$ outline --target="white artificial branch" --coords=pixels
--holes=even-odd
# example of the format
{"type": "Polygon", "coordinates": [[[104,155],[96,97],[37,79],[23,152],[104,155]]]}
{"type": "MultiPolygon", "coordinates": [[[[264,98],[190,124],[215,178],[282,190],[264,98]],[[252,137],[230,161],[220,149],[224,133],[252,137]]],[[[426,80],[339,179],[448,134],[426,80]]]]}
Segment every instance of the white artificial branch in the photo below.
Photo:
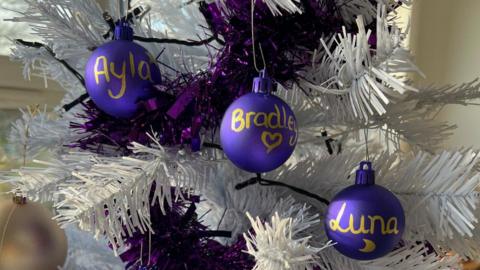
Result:
{"type": "MultiPolygon", "coordinates": [[[[419,72],[409,59],[408,51],[402,47],[403,33],[394,25],[389,24],[386,18],[387,14],[385,6],[379,6],[377,16],[376,49],[372,50],[369,43],[371,31],[365,29],[364,20],[360,15],[356,22],[360,31],[355,35],[346,32],[344,27],[342,33],[335,37],[329,44],[335,44],[335,48],[332,52],[324,40],[321,41],[326,54],[317,54],[313,57],[323,59],[322,63],[304,74],[305,80],[300,82],[300,87],[317,92],[320,102],[328,103],[330,107],[339,106],[345,110],[344,114],[365,120],[374,115],[381,115],[386,113],[386,105],[401,98],[405,94],[410,91],[417,91],[417,89],[408,85],[397,73],[402,72],[419,72]],[[336,97],[324,100],[324,96],[341,95],[343,99],[336,97]],[[319,80],[325,82],[320,84],[312,83],[319,80]]],[[[314,64],[319,60],[313,59],[314,64]]]]}
{"type": "Polygon", "coordinates": [[[72,173],[74,177],[65,184],[57,193],[62,200],[57,203],[56,207],[59,214],[57,218],[61,224],[77,223],[81,229],[93,232],[97,237],[105,235],[115,248],[122,247],[124,238],[136,231],[145,232],[150,231],[150,206],[155,200],[159,202],[161,210],[165,211],[166,204],[171,205],[174,200],[181,199],[183,195],[204,190],[206,184],[211,179],[222,177],[222,169],[227,160],[212,160],[204,152],[193,154],[174,148],[163,148],[154,138],[153,145],[149,147],[134,143],[131,148],[133,155],[122,157],[96,157],[92,166],[89,170],[79,171],[72,173]]]}
{"type": "MultiPolygon", "coordinates": [[[[480,175],[478,169],[479,153],[469,149],[454,152],[443,152],[434,156],[424,153],[420,153],[412,160],[402,160],[396,164],[384,162],[377,166],[379,183],[388,187],[400,198],[407,215],[407,230],[403,238],[413,240],[426,239],[435,246],[442,243],[451,243],[457,241],[463,244],[463,239],[478,239],[474,232],[479,225],[477,208],[480,200],[480,193],[476,190],[480,185],[480,175]]],[[[476,245],[478,250],[480,245],[476,245]]]]}
{"type": "Polygon", "coordinates": [[[344,256],[332,249],[328,249],[319,254],[321,263],[320,270],[336,270],[340,269],[359,270],[402,270],[406,269],[425,270],[458,270],[462,269],[459,263],[461,259],[457,256],[442,257],[429,252],[429,249],[423,244],[408,244],[408,245],[395,250],[386,256],[372,261],[359,261],[350,259],[344,256]]]}
{"type": "Polygon", "coordinates": [[[49,151],[50,153],[59,154],[65,152],[64,146],[69,144],[75,140],[78,136],[69,127],[72,114],[64,114],[61,118],[55,112],[48,112],[46,106],[42,109],[37,108],[34,112],[30,110],[20,109],[22,116],[21,118],[12,123],[12,127],[8,139],[9,143],[17,149],[16,153],[22,153],[27,149],[26,156],[29,161],[34,158],[43,151],[49,151]]]}
{"type": "Polygon", "coordinates": [[[31,200],[43,202],[57,202],[59,198],[57,192],[73,178],[72,172],[89,170],[91,166],[95,163],[95,155],[85,152],[71,152],[71,153],[60,156],[49,161],[33,160],[35,166],[25,167],[15,169],[10,172],[2,173],[2,179],[12,185],[13,189],[20,192],[31,200]]]}
{"type": "Polygon", "coordinates": [[[316,266],[317,254],[332,244],[328,243],[319,249],[308,244],[311,237],[307,236],[298,236],[305,230],[319,222],[318,216],[306,217],[307,213],[305,212],[306,208],[300,208],[297,213],[291,213],[294,217],[281,217],[279,213],[275,213],[268,222],[264,222],[258,217],[254,219],[248,212],[247,214],[252,226],[252,232],[245,233],[244,237],[247,242],[248,253],[255,257],[256,263],[254,270],[284,270],[288,269],[297,270],[311,270],[316,266]]]}
{"type": "MultiPolygon", "coordinates": [[[[420,152],[413,158],[409,158],[397,153],[390,155],[385,153],[373,159],[373,164],[376,171],[376,182],[392,191],[401,201],[406,214],[407,225],[404,239],[414,242],[428,240],[435,247],[441,246],[448,247],[461,246],[465,239],[471,239],[470,249],[465,247],[457,251],[461,255],[471,254],[475,250],[480,250],[477,230],[479,226],[478,221],[479,215],[477,209],[480,199],[480,195],[477,189],[480,185],[480,174],[478,170],[478,152],[468,149],[458,151],[446,152],[434,155],[420,152]]],[[[298,163],[282,170],[276,180],[295,186],[326,198],[331,198],[342,189],[354,183],[354,172],[359,162],[365,158],[363,153],[344,151],[341,155],[330,157],[326,156],[316,157],[314,153],[298,163]]],[[[296,194],[296,200],[311,201],[307,198],[296,194]]],[[[277,188],[278,193],[289,194],[288,190],[277,188]]],[[[318,205],[313,202],[319,209],[323,209],[323,205],[318,205]]]]}

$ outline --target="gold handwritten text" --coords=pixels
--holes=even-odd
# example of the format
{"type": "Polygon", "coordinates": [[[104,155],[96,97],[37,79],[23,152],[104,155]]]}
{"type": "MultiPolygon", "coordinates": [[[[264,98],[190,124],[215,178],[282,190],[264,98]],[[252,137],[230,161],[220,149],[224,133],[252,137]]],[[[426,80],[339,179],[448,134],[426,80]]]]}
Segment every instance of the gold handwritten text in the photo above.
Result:
{"type": "Polygon", "coordinates": [[[355,229],[355,217],[350,213],[349,219],[348,226],[344,228],[340,225],[342,219],[346,208],[348,203],[343,203],[341,208],[337,215],[336,219],[331,219],[329,222],[330,229],[333,231],[338,231],[342,233],[363,234],[374,234],[379,229],[382,235],[397,234],[399,233],[398,226],[398,221],[396,217],[390,217],[386,223],[385,220],[382,216],[377,215],[373,216],[368,215],[366,218],[364,215],[359,216],[360,220],[359,226],[355,229]]]}

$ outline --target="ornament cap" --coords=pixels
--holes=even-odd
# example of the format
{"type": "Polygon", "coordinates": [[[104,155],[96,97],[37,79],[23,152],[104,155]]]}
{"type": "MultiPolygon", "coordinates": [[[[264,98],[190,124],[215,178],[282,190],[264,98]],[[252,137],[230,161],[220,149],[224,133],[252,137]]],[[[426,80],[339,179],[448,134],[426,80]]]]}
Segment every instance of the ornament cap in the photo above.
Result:
{"type": "Polygon", "coordinates": [[[369,161],[361,161],[360,164],[359,168],[356,172],[356,177],[355,184],[358,185],[374,185],[375,183],[375,172],[372,168],[372,163],[369,161]]]}
{"type": "Polygon", "coordinates": [[[133,37],[134,35],[133,30],[130,26],[129,23],[122,20],[118,22],[115,27],[115,31],[114,36],[115,40],[122,40],[133,41],[133,37]]]}
{"type": "Polygon", "coordinates": [[[17,194],[12,198],[12,199],[15,204],[19,205],[23,205],[27,204],[27,198],[24,196],[17,194]]]}
{"type": "Polygon", "coordinates": [[[252,88],[252,92],[257,93],[262,93],[267,94],[271,92],[272,84],[272,82],[267,73],[266,69],[262,69],[264,70],[261,70],[258,77],[254,78],[253,86],[252,88]]]}

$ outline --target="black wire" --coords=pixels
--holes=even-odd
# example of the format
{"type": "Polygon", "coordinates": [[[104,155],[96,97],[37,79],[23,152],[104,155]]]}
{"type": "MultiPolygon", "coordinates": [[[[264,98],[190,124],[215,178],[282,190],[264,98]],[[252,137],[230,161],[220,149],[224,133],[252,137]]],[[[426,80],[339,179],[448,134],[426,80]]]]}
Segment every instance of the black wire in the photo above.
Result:
{"type": "Polygon", "coordinates": [[[203,145],[204,147],[217,149],[219,150],[223,150],[223,148],[221,147],[222,146],[214,143],[204,142],[203,145]]]}
{"type": "Polygon", "coordinates": [[[76,99],[70,103],[67,104],[62,107],[66,112],[70,111],[72,108],[79,104],[83,102],[89,97],[88,93],[86,93],[80,96],[76,99]]]}
{"type": "Polygon", "coordinates": [[[195,41],[185,40],[174,39],[164,38],[158,38],[148,37],[134,36],[134,40],[151,43],[172,44],[182,45],[189,46],[200,46],[208,44],[215,40],[220,43],[223,43],[223,41],[219,40],[217,37],[213,36],[209,38],[202,40],[195,41]]]}
{"type": "MultiPolygon", "coordinates": [[[[71,66],[64,60],[63,59],[59,59],[54,52],[50,47],[44,44],[37,42],[32,42],[19,39],[14,40],[24,46],[35,48],[43,48],[55,59],[60,63],[75,76],[84,87],[85,87],[85,80],[81,74],[71,66]]],[[[81,103],[86,100],[89,96],[87,93],[85,93],[70,103],[63,106],[63,109],[68,112],[70,110],[77,105],[81,103]]]]}
{"type": "Polygon", "coordinates": [[[308,191],[301,189],[297,187],[280,182],[269,180],[263,179],[260,174],[257,174],[257,176],[241,183],[238,184],[234,187],[238,190],[240,190],[247,187],[251,185],[258,184],[262,186],[276,186],[285,187],[305,196],[312,198],[328,206],[331,202],[326,199],[308,191]]]}
{"type": "Polygon", "coordinates": [[[43,48],[54,58],[66,68],[73,74],[74,74],[83,86],[85,86],[85,81],[82,75],[65,61],[66,60],[60,59],[59,59],[50,47],[44,44],[37,42],[33,42],[27,41],[20,39],[16,39],[15,41],[25,46],[35,48],[43,48]]]}
{"type": "Polygon", "coordinates": [[[218,237],[231,238],[232,236],[232,232],[230,231],[216,230],[214,231],[202,231],[198,232],[198,234],[199,238],[203,238],[218,237]]]}

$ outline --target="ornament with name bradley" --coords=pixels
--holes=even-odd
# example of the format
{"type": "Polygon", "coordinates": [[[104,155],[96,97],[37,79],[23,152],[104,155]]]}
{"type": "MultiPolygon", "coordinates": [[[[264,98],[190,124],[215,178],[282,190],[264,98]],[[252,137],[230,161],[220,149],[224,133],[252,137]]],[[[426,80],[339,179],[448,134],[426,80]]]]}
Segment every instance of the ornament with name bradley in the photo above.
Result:
{"type": "Polygon", "coordinates": [[[382,187],[375,184],[375,173],[370,162],[362,162],[357,172],[355,185],[348,187],[335,196],[329,206],[325,220],[326,224],[326,232],[329,239],[336,243],[334,246],[339,252],[348,257],[359,260],[371,260],[384,256],[394,249],[401,239],[405,226],[405,218],[403,209],[400,202],[393,193],[382,187]]]}
{"type": "Polygon", "coordinates": [[[271,81],[267,76],[265,71],[261,71],[260,77],[255,78],[253,86],[253,92],[245,95],[236,100],[227,110],[221,124],[221,143],[227,157],[238,167],[244,170],[255,173],[261,173],[270,171],[279,167],[290,157],[294,150],[298,139],[297,123],[294,114],[288,105],[281,99],[275,96],[270,93],[271,81]]]}
{"type": "Polygon", "coordinates": [[[138,102],[146,99],[151,96],[151,89],[152,85],[161,83],[161,76],[160,71],[153,56],[143,47],[133,42],[133,29],[125,22],[119,22],[115,29],[115,40],[109,42],[96,49],[92,54],[87,63],[85,73],[85,79],[87,91],[90,97],[97,107],[109,115],[119,118],[130,118],[135,114],[139,106],[138,102]]]}

